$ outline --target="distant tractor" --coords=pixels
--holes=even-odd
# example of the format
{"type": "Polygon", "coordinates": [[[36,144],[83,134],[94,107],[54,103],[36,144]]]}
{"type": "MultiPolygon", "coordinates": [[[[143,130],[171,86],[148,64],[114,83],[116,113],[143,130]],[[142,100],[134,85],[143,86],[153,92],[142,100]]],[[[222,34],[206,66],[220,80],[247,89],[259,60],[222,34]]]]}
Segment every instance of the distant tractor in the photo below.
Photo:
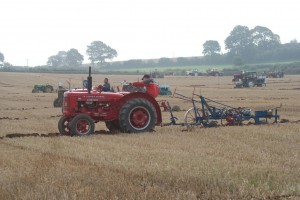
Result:
{"type": "Polygon", "coordinates": [[[48,84],[43,85],[39,84],[36,85],[35,84],[33,90],[32,88],[32,93],[52,93],[54,90],[53,86],[48,84]]]}
{"type": "Polygon", "coordinates": [[[280,71],[269,71],[271,72],[267,72],[266,75],[267,78],[283,78],[284,76],[284,72],[280,71]]]}
{"type": "Polygon", "coordinates": [[[193,70],[186,71],[186,75],[189,76],[197,76],[201,73],[198,72],[198,69],[191,69],[193,70]]]}
{"type": "Polygon", "coordinates": [[[265,82],[265,78],[261,77],[258,76],[257,72],[244,72],[240,74],[235,74],[233,80],[232,80],[234,83],[236,88],[247,87],[252,87],[256,86],[259,87],[266,86],[265,82]]]}
{"type": "Polygon", "coordinates": [[[170,90],[170,86],[168,85],[159,85],[159,89],[160,89],[159,95],[172,95],[172,92],[170,90]]]}
{"type": "Polygon", "coordinates": [[[223,76],[223,73],[221,72],[217,69],[211,69],[207,70],[207,75],[210,76],[223,76]]]}
{"type": "Polygon", "coordinates": [[[161,125],[162,121],[160,106],[156,100],[149,94],[147,90],[144,92],[115,92],[117,93],[109,92],[103,92],[96,87],[92,88],[91,66],[89,69],[88,84],[87,89],[78,89],[64,92],[63,107],[63,114],[58,123],[58,128],[61,135],[70,135],[85,136],[93,133],[95,129],[95,123],[102,121],[111,132],[118,131],[128,133],[136,133],[152,131],[156,125],[161,125]]]}

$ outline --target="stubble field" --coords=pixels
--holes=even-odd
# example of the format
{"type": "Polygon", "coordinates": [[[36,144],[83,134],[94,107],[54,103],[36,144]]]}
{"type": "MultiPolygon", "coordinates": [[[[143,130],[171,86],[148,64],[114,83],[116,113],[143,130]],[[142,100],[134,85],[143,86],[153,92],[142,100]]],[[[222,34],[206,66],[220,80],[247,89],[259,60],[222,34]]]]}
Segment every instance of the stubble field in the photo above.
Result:
{"type": "MultiPolygon", "coordinates": [[[[81,87],[82,78],[87,75],[52,74],[0,73],[0,199],[300,199],[300,76],[287,76],[282,79],[267,79],[267,87],[257,88],[234,89],[231,81],[232,77],[169,77],[155,80],[161,84],[168,84],[180,94],[191,96],[194,86],[197,93],[214,100],[237,107],[249,107],[253,110],[273,108],[282,104],[279,113],[286,123],[271,124],[267,125],[231,126],[212,128],[197,127],[190,130],[180,126],[156,127],[155,132],[140,134],[110,134],[103,123],[96,124],[96,133],[88,137],[77,137],[57,136],[57,125],[62,109],[53,107],[53,100],[57,97],[57,93],[31,93],[34,84],[43,84],[47,83],[57,86],[59,81],[67,85],[66,80],[76,87],[81,87]]],[[[118,86],[124,79],[130,82],[138,80],[139,76],[108,76],[111,85],[118,86]]],[[[179,99],[161,96],[156,100],[167,100],[185,110],[191,107],[191,103],[179,99]]],[[[102,82],[105,75],[93,75],[94,86],[102,82]]],[[[182,121],[185,111],[173,113],[182,121]]],[[[169,113],[163,112],[164,122],[169,122],[169,113]]]]}

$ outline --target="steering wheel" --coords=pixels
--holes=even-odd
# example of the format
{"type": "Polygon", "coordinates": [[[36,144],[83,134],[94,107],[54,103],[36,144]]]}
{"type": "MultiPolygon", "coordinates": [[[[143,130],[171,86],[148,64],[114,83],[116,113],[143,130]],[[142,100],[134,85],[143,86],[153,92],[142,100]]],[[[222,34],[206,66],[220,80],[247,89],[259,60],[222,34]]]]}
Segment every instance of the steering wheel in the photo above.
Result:
{"type": "Polygon", "coordinates": [[[102,85],[98,85],[97,88],[99,91],[100,93],[102,90],[103,86],[102,85]]]}

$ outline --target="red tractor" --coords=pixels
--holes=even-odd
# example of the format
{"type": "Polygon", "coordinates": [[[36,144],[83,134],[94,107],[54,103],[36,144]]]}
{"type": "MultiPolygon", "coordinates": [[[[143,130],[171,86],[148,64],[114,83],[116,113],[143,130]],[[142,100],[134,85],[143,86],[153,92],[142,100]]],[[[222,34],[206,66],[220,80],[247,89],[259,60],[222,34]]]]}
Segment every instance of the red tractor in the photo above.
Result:
{"type": "Polygon", "coordinates": [[[218,71],[218,69],[211,69],[207,70],[207,75],[210,76],[223,76],[223,73],[218,71]]]}
{"type": "Polygon", "coordinates": [[[107,128],[111,131],[119,131],[127,133],[132,133],[147,132],[153,130],[156,125],[161,125],[162,119],[160,107],[155,98],[148,94],[147,91],[143,92],[119,92],[115,93],[111,92],[103,92],[94,87],[92,90],[92,85],[91,68],[89,68],[88,84],[87,89],[81,89],[65,92],[63,102],[63,115],[58,123],[58,128],[61,135],[70,135],[85,136],[93,133],[95,129],[95,123],[101,121],[105,122],[107,128]]]}

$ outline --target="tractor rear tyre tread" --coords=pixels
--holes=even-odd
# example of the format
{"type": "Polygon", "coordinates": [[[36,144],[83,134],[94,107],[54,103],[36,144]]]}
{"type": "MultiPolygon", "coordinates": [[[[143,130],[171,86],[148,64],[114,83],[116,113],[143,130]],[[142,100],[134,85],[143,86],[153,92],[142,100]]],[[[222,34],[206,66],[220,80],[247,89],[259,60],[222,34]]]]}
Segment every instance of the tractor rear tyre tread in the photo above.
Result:
{"type": "Polygon", "coordinates": [[[120,129],[122,132],[129,133],[133,133],[148,132],[153,130],[154,129],[157,118],[157,114],[155,109],[153,105],[147,100],[142,98],[136,98],[128,101],[124,104],[120,111],[119,118],[120,129]]]}

